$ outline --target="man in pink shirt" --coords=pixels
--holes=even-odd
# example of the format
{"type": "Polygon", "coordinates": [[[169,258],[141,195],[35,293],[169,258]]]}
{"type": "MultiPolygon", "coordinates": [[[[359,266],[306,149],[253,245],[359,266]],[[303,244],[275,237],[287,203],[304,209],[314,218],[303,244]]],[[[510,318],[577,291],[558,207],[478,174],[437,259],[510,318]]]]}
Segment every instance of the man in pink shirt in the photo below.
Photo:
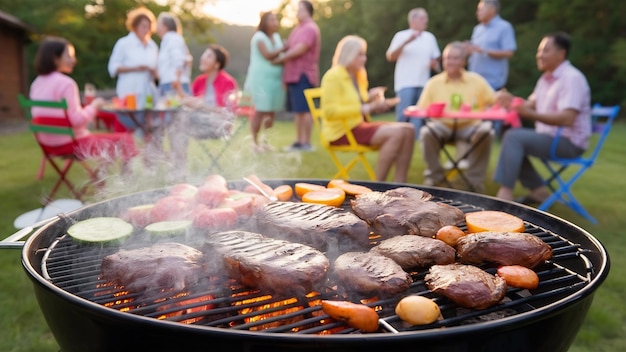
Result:
{"type": "Polygon", "coordinates": [[[284,64],[283,80],[287,87],[287,110],[295,113],[295,123],[297,135],[297,140],[287,149],[291,151],[308,151],[313,150],[310,141],[312,126],[312,121],[310,113],[303,91],[319,85],[319,63],[321,40],[319,28],[312,18],[313,14],[313,7],[310,1],[304,0],[299,2],[297,16],[299,23],[292,31],[289,36],[286,45],[287,51],[272,62],[276,64],[284,64]]]}
{"type": "Polygon", "coordinates": [[[524,199],[525,203],[541,203],[550,195],[542,179],[533,167],[528,157],[549,158],[550,149],[558,129],[562,127],[562,134],[556,149],[556,155],[565,158],[573,158],[581,155],[587,147],[591,133],[591,115],[590,88],[584,75],[567,60],[571,44],[568,34],[560,32],[545,36],[540,43],[536,55],[537,66],[543,73],[527,101],[516,108],[520,116],[534,121],[536,129],[521,128],[507,131],[503,137],[501,151],[494,178],[501,185],[496,197],[508,200],[513,200],[513,189],[517,180],[531,192],[524,199]]]}

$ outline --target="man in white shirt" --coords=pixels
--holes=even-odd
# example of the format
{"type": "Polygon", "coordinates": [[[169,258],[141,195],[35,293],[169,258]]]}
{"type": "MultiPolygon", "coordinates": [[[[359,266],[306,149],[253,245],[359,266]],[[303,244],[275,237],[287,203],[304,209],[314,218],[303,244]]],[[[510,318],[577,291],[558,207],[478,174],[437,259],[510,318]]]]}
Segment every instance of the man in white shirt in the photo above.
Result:
{"type": "Polygon", "coordinates": [[[413,8],[408,15],[409,28],[396,33],[393,37],[385,56],[389,62],[396,62],[394,76],[394,89],[401,102],[396,107],[397,121],[409,121],[413,123],[417,132],[422,124],[422,120],[405,116],[404,111],[407,107],[416,104],[426,81],[430,78],[431,70],[440,71],[439,58],[441,54],[437,41],[434,35],[426,30],[428,22],[428,14],[424,8],[413,8]]]}

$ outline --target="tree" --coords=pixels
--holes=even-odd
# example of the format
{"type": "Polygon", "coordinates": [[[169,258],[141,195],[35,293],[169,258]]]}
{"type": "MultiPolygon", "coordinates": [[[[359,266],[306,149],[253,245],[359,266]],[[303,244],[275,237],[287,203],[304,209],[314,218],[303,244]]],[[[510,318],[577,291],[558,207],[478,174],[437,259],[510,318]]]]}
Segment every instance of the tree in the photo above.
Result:
{"type": "MultiPolygon", "coordinates": [[[[210,38],[209,33],[215,22],[200,10],[207,0],[168,0],[159,2],[143,0],[60,0],[48,2],[43,6],[41,0],[4,0],[3,9],[36,28],[37,32],[31,35],[32,42],[27,48],[27,56],[33,60],[39,41],[45,36],[53,35],[65,37],[75,46],[79,63],[72,75],[81,88],[88,81],[101,88],[109,88],[115,85],[114,79],[110,77],[107,71],[107,62],[113,46],[118,39],[128,33],[125,27],[125,13],[134,7],[145,6],[157,15],[164,10],[176,13],[181,19],[186,37],[203,38],[210,38]]],[[[34,73],[30,72],[30,79],[34,79],[34,73]]]]}
{"type": "MultiPolygon", "coordinates": [[[[543,35],[558,30],[571,34],[573,45],[570,60],[586,75],[591,87],[593,101],[608,104],[621,103],[624,99],[621,94],[626,88],[626,32],[626,26],[622,20],[622,14],[626,12],[626,2],[614,0],[600,0],[592,2],[585,0],[556,0],[551,1],[529,0],[521,2],[502,1],[501,15],[514,25],[518,48],[510,63],[510,70],[507,88],[517,95],[528,96],[540,74],[536,67],[535,58],[536,49],[543,35]]],[[[441,1],[435,0],[399,0],[389,1],[367,0],[320,0],[316,3],[316,16],[322,32],[322,59],[319,66],[322,73],[328,68],[335,47],[340,38],[349,34],[358,34],[368,41],[368,74],[371,85],[382,85],[393,88],[393,64],[385,61],[384,54],[394,33],[407,27],[407,12],[414,7],[423,7],[429,12],[429,30],[437,37],[440,48],[454,40],[468,40],[476,23],[475,11],[478,1],[452,0],[441,1]]]]}

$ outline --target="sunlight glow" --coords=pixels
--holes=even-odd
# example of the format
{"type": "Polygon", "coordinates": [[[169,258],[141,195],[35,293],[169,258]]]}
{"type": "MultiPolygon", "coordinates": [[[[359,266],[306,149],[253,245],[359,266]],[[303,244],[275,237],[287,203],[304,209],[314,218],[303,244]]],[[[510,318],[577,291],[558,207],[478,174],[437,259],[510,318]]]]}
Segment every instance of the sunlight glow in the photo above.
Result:
{"type": "Polygon", "coordinates": [[[232,24],[248,26],[257,26],[259,21],[259,16],[261,12],[278,9],[279,6],[283,0],[215,0],[207,3],[204,7],[204,11],[209,15],[227,23],[232,24]]]}

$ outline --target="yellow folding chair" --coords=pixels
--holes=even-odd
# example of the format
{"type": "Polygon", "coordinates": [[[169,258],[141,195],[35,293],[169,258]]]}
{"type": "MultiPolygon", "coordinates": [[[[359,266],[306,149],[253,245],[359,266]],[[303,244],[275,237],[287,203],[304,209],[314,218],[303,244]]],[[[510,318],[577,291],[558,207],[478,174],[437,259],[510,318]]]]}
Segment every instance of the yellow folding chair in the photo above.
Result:
{"type": "Polygon", "coordinates": [[[366,158],[365,153],[370,152],[377,152],[376,148],[370,146],[358,144],[352,132],[344,121],[344,130],[349,143],[348,145],[342,145],[338,146],[332,145],[326,140],[321,132],[321,126],[324,122],[324,118],[322,112],[320,104],[321,100],[321,88],[312,88],[304,90],[304,93],[315,127],[319,132],[321,144],[328,152],[338,171],[332,178],[349,179],[349,171],[360,162],[364,167],[368,174],[370,180],[376,180],[375,172],[366,158]],[[350,153],[355,154],[353,158],[349,160],[346,164],[343,164],[336,153],[350,153]]]}

